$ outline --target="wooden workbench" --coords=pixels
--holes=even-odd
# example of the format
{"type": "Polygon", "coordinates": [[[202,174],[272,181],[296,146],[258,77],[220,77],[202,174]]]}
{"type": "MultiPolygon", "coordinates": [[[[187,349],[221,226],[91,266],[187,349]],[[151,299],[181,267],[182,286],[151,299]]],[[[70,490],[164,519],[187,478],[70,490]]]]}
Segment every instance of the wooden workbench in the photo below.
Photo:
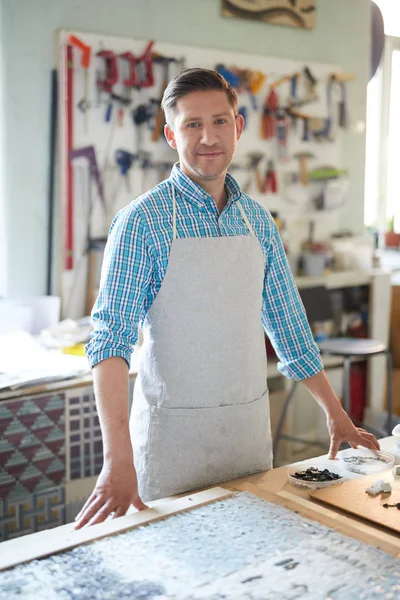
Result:
{"type": "MultiPolygon", "coordinates": [[[[287,482],[287,466],[220,484],[219,488],[212,488],[196,493],[150,502],[148,510],[138,512],[132,507],[126,516],[115,520],[108,520],[101,524],[77,531],[73,530],[73,523],[1,543],[0,571],[18,564],[54,554],[105,537],[123,532],[137,526],[154,522],[169,516],[225,498],[232,492],[248,492],[271,503],[280,505],[297,513],[304,517],[325,525],[345,535],[371,545],[400,558],[400,540],[399,536],[382,527],[375,526],[361,519],[324,506],[311,499],[307,491],[293,486],[287,482]]],[[[392,437],[381,440],[381,449],[393,452],[396,458],[396,464],[400,463],[400,451],[392,437]]],[[[330,467],[333,463],[323,456],[312,459],[312,463],[320,468],[330,467]]],[[[356,479],[361,476],[346,471],[347,479],[356,479]]],[[[299,467],[307,461],[295,463],[299,467]]]]}
{"type": "Polygon", "coordinates": [[[399,536],[385,529],[374,526],[364,520],[321,505],[315,501],[311,499],[307,491],[293,486],[287,482],[287,467],[282,467],[270,471],[224,484],[220,486],[231,490],[246,491],[275,504],[277,504],[294,511],[306,518],[313,520],[332,528],[341,533],[373,546],[400,558],[400,540],[399,536]]]}
{"type": "MultiPolygon", "coordinates": [[[[242,491],[247,491],[271,502],[278,504],[296,512],[305,517],[316,521],[363,542],[370,544],[395,556],[400,556],[400,538],[395,532],[391,533],[388,529],[376,526],[364,520],[338,510],[323,506],[311,498],[306,490],[292,486],[287,480],[287,465],[269,471],[226,483],[220,487],[242,491]]],[[[395,456],[395,464],[400,464],[400,451],[393,436],[379,440],[381,450],[387,451],[395,456]]],[[[312,459],[296,463],[298,465],[311,462],[320,469],[327,468],[333,463],[323,455],[312,459]]],[[[354,473],[346,472],[346,479],[357,479],[361,476],[354,473]]]]}

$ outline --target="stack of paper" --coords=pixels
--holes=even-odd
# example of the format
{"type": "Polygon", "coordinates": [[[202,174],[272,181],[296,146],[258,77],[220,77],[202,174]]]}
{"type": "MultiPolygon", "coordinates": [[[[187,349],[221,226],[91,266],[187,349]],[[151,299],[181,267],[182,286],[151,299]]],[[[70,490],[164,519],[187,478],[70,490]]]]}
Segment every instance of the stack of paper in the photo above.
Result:
{"type": "Polygon", "coordinates": [[[57,351],[50,351],[38,344],[32,336],[24,331],[16,331],[0,334],[0,389],[16,389],[21,386],[62,380],[86,375],[90,370],[86,357],[65,355],[57,351]]]}

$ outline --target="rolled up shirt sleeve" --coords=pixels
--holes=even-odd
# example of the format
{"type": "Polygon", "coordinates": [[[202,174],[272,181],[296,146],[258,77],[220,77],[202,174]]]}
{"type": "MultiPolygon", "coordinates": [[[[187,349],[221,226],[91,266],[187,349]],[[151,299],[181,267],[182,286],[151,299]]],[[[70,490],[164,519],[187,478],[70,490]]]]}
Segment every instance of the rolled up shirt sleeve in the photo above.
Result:
{"type": "Polygon", "coordinates": [[[111,226],[104,254],[99,293],[92,311],[94,329],[85,350],[89,363],[92,368],[101,361],[111,357],[123,357],[130,366],[133,347],[137,340],[139,323],[144,316],[146,300],[150,285],[153,263],[144,223],[135,207],[129,205],[118,213],[111,226]]]}
{"type": "Polygon", "coordinates": [[[323,366],[318,347],[313,338],[304,307],[296,286],[292,273],[288,264],[284,248],[274,221],[270,219],[271,236],[268,250],[263,295],[262,323],[279,359],[278,370],[289,379],[300,380],[308,378],[323,370],[323,366]]]}

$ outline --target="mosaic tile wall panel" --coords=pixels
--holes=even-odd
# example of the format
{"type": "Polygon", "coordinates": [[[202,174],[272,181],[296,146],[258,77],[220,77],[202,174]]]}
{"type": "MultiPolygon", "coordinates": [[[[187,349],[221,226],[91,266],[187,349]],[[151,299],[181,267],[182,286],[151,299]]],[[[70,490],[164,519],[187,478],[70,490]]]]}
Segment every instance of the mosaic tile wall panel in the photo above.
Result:
{"type": "Polygon", "coordinates": [[[62,525],[66,523],[65,490],[63,485],[26,495],[18,500],[12,501],[6,499],[0,502],[0,542],[10,539],[62,525]]]}
{"type": "Polygon", "coordinates": [[[67,398],[67,413],[68,429],[69,451],[69,468],[67,472],[67,479],[72,480],[84,478],[99,474],[101,470],[103,462],[103,450],[101,433],[99,421],[95,403],[94,391],[92,387],[88,387],[81,389],[75,389],[68,393],[67,398]]]}
{"type": "MultiPolygon", "coordinates": [[[[93,386],[74,389],[67,393],[66,405],[67,415],[67,438],[69,442],[69,449],[67,459],[67,481],[90,477],[100,473],[103,463],[103,449],[101,431],[96,406],[93,386]]],[[[131,406],[134,384],[134,380],[130,380],[129,389],[129,411],[131,406]]]]}
{"type": "Polygon", "coordinates": [[[64,483],[65,475],[65,394],[52,394],[0,402],[0,499],[10,503],[18,501],[30,494],[49,489],[64,483]]]}

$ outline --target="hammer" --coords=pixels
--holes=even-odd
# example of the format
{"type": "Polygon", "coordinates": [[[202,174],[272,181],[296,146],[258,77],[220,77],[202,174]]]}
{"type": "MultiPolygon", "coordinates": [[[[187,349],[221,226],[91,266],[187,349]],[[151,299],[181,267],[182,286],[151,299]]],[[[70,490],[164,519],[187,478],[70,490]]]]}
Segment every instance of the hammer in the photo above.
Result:
{"type": "Polygon", "coordinates": [[[304,186],[308,186],[308,159],[316,156],[308,151],[302,151],[295,154],[294,157],[299,159],[300,173],[300,181],[304,186]]]}
{"type": "MultiPolygon", "coordinates": [[[[249,162],[248,166],[248,170],[255,172],[258,191],[261,193],[262,192],[263,184],[262,176],[259,170],[258,166],[260,162],[264,157],[264,154],[260,152],[253,152],[247,154],[249,162]]],[[[246,193],[250,186],[252,178],[251,175],[244,186],[244,192],[246,193]]]]}

